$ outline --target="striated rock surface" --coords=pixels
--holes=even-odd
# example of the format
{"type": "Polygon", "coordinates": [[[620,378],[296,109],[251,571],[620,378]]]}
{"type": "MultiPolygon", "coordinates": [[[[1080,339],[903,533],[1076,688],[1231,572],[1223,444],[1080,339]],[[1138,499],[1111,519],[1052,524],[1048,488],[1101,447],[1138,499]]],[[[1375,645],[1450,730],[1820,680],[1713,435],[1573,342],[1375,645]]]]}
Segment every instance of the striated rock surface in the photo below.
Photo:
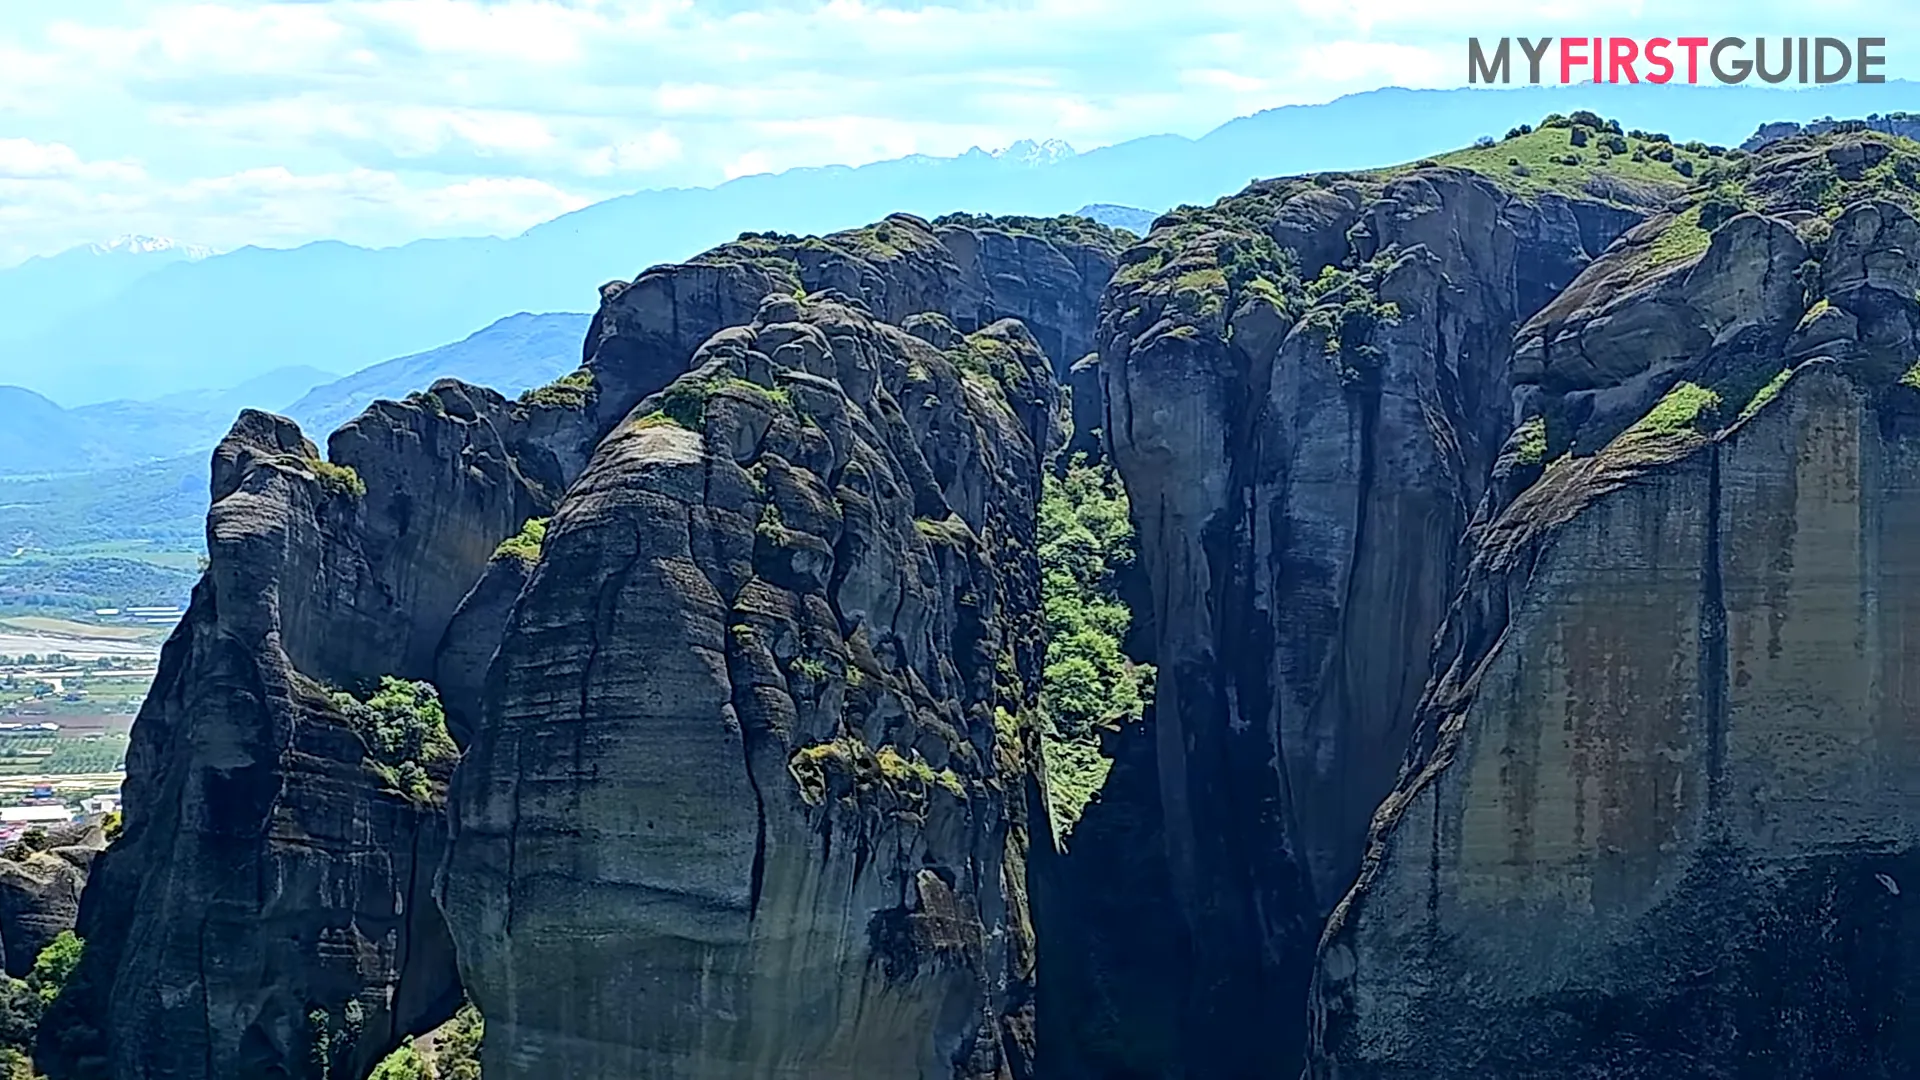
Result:
{"type": "MultiPolygon", "coordinates": [[[[1158,981],[1175,985],[1178,1016],[1168,1025],[1164,989],[1130,977],[1061,992],[1064,1000],[1137,997],[1088,1020],[1110,1031],[1161,1031],[1159,1050],[1107,1038],[1114,1055],[1081,1063],[1077,1076],[1273,1076],[1300,1067],[1307,982],[1320,921],[1352,880],[1372,811],[1394,781],[1433,635],[1459,582],[1458,547],[1511,422],[1504,363],[1512,332],[1644,210],[1551,193],[1527,198],[1464,168],[1428,166],[1394,174],[1265,181],[1213,207],[1165,215],[1145,242],[1126,253],[1103,310],[1100,343],[1106,438],[1128,490],[1151,597],[1157,679],[1157,784],[1139,789],[1155,800],[1171,905],[1151,931],[1180,939],[1158,981]]],[[[1117,954],[1086,968],[1119,970],[1136,962],[1117,954]]],[[[1087,817],[1131,815],[1106,800],[1087,817]]]]}
{"type": "MultiPolygon", "coordinates": [[[[402,1036],[444,1020],[465,990],[486,1014],[489,1077],[1001,1080],[1307,1076],[1324,1080],[1913,1076],[1908,898],[1920,873],[1907,605],[1920,603],[1908,528],[1920,411],[1920,160],[1903,141],[1848,127],[1775,139],[1748,157],[1645,138],[1584,115],[1406,169],[1261,182],[1217,205],[1168,213],[1141,243],[1077,219],[894,218],[823,238],[759,234],[604,288],[577,372],[516,402],[455,382],[369,411],[330,440],[330,464],[286,421],[248,413],[216,454],[208,570],[135,729],[125,837],[97,861],[79,915],[87,957],[67,998],[97,1008],[102,1034],[43,1051],[54,1077],[317,1076],[361,1076],[402,1036]],[[1125,656],[1158,669],[1153,707],[1050,775],[1039,753],[1046,626],[1034,517],[1049,454],[1106,454],[1124,479],[1140,553],[1121,576],[1135,606],[1125,656]],[[405,777],[384,761],[338,696],[389,675],[435,682],[464,762],[405,777]],[[1047,794],[1076,766],[1073,813],[1047,822],[1047,794]]],[[[0,878],[0,947],[60,923],[66,877],[45,855],[0,878]]]]}
{"type": "MultiPolygon", "coordinates": [[[[811,293],[803,303],[778,295],[702,344],[685,375],[639,404],[605,441],[557,511],[489,674],[478,728],[454,784],[455,837],[443,892],[469,990],[487,1018],[486,1066],[489,1077],[1024,1077],[1032,1074],[1033,941],[1025,885],[1035,700],[1042,642],[1033,534],[1042,456],[1056,437],[1057,394],[1046,356],[1021,324],[1001,321],[965,337],[943,318],[915,322],[925,340],[882,322],[846,298],[811,293]]],[[[699,260],[684,269],[652,272],[632,287],[686,296],[713,272],[699,260]]],[[[651,324],[625,308],[605,318],[618,334],[640,340],[651,324]]]]}
{"type": "MultiPolygon", "coordinates": [[[[865,529],[817,524],[846,548],[828,561],[856,579],[832,587],[850,603],[886,604],[887,636],[858,647],[908,650],[876,660],[907,683],[868,727],[875,745],[852,764],[906,762],[914,784],[930,758],[994,778],[991,702],[1018,716],[1030,690],[992,690],[1000,643],[1028,655],[1031,572],[995,569],[983,542],[1017,544],[1030,528],[1029,474],[1055,430],[1053,381],[1034,338],[1000,318],[1015,310],[1051,339],[1080,333],[1124,236],[1090,222],[969,219],[937,226],[907,216],[826,239],[752,239],[606,289],[577,373],[514,400],[448,379],[402,402],[379,402],[329,439],[329,461],[286,420],[246,412],[214,455],[208,571],[166,652],[130,749],[124,837],[101,859],[78,920],[89,947],[63,1006],[106,1034],[91,1044],[43,1047],[44,1066],[58,1077],[310,1076],[325,1056],[332,1076],[362,1075],[401,1038],[443,1021],[461,997],[449,935],[431,893],[445,846],[444,765],[422,779],[376,759],[331,692],[367,692],[386,675],[438,683],[455,740],[475,742],[496,649],[538,557],[539,542],[502,544],[551,514],[612,429],[639,403],[687,371],[694,350],[719,331],[751,322],[767,294],[844,288],[843,320],[863,335],[856,347],[830,343],[833,318],[768,343],[760,361],[821,386],[773,387],[779,401],[851,393],[850,419],[827,436],[813,420],[784,455],[818,487],[829,480],[894,515],[865,529]],[[870,310],[899,322],[918,314],[949,352],[868,323],[870,310]],[[958,587],[1003,642],[975,638],[978,620],[927,590],[958,587]],[[903,723],[944,733],[954,748],[896,731],[903,723]],[[947,381],[917,398],[927,358],[947,381]],[[964,391],[951,364],[958,355],[978,370],[964,391]],[[874,756],[885,738],[904,738],[902,756],[874,756]],[[895,474],[858,459],[861,446],[882,457],[895,474]]],[[[1007,791],[964,798],[935,819],[939,858],[900,878],[868,873],[866,889],[895,889],[876,933],[890,943],[895,978],[964,984],[981,1044],[966,1060],[993,1063],[1019,1056],[998,1046],[1027,1044],[1031,949],[1019,884],[1000,886],[1006,845],[1024,843],[1024,765],[1008,765],[1007,791]]],[[[863,771],[861,823],[843,822],[843,852],[868,872],[879,840],[924,812],[894,777],[879,797],[863,771]]],[[[799,619],[821,614],[798,600],[822,568],[817,536],[795,528],[793,547],[776,550],[799,619]]],[[[781,503],[802,523],[812,503],[781,503]]]]}
{"type": "Polygon", "coordinates": [[[447,381],[403,403],[382,402],[334,435],[332,463],[284,419],[248,411],[215,452],[208,534],[210,564],[184,620],[164,647],[159,675],[133,729],[122,838],[98,860],[82,906],[79,931],[88,942],[73,1006],[105,1032],[104,1045],[43,1048],[43,1066],[57,1075],[131,1077],[307,1076],[317,1065],[315,1044],[324,1035],[333,1075],[362,1075],[403,1037],[443,1022],[461,1000],[450,940],[432,898],[431,879],[444,849],[445,819],[436,799],[401,790],[374,768],[368,744],[334,704],[331,688],[364,689],[384,675],[430,678],[435,649],[465,585],[478,577],[495,545],[550,496],[522,473],[506,442],[521,413],[493,393],[447,381]]]}
{"type": "Polygon", "coordinates": [[[1908,643],[1920,578],[1908,538],[1920,468],[1913,328],[1920,319],[1920,226],[1911,215],[1920,163],[1893,141],[1852,135],[1777,142],[1631,234],[1516,336],[1512,374],[1520,423],[1496,470],[1497,503],[1471,533],[1471,568],[1436,645],[1434,676],[1419,703],[1408,766],[1377,816],[1358,882],[1331,917],[1318,954],[1310,1076],[1329,1078],[1603,1077],[1642,1080],[1706,1076],[1905,1076],[1920,1067],[1905,1004],[1915,992],[1907,880],[1920,870],[1920,759],[1907,725],[1920,658],[1908,643]]]}

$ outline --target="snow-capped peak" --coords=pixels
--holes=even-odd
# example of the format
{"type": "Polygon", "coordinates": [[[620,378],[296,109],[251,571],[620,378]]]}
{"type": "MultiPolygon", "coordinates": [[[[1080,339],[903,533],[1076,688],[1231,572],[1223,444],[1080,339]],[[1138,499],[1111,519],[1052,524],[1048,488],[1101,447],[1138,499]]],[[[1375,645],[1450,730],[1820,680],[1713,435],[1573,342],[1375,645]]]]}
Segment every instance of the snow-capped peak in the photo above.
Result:
{"type": "Polygon", "coordinates": [[[129,234],[121,236],[105,244],[96,243],[88,246],[94,254],[151,254],[165,252],[176,252],[193,261],[213,255],[212,249],[165,238],[129,234]]]}
{"type": "Polygon", "coordinates": [[[1048,139],[1036,142],[1030,139],[1022,139],[1003,149],[992,152],[992,156],[998,159],[1030,165],[1050,165],[1074,156],[1077,152],[1067,143],[1058,139],[1048,139]]]}

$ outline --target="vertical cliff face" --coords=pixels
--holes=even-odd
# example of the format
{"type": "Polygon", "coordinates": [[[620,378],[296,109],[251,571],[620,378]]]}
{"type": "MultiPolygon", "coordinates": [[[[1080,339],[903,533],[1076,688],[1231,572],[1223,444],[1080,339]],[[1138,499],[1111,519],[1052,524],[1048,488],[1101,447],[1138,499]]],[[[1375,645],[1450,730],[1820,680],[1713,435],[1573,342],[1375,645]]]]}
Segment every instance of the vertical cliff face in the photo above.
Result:
{"type": "Polygon", "coordinates": [[[1001,318],[1018,318],[1029,328],[1052,361],[1057,379],[1066,384],[1071,366],[1093,352],[1100,300],[1130,237],[1086,219],[991,218],[955,213],[935,220],[935,233],[961,272],[954,298],[940,308],[967,330],[1001,318]]]}
{"type": "MultiPolygon", "coordinates": [[[[1003,318],[1021,319],[1049,356],[1062,383],[1070,364],[1091,352],[1099,301],[1121,253],[1133,237],[1084,218],[996,218],[956,213],[933,222],[897,213],[876,224],[819,238],[752,232],[681,265],[654,268],[631,283],[614,283],[603,289],[603,306],[588,333],[589,367],[627,374],[650,391],[681,371],[691,350],[716,330],[750,321],[761,298],[772,292],[836,292],[859,301],[877,319],[898,326],[923,313],[941,313],[962,332],[973,332],[1003,318]]],[[[612,409],[600,412],[604,431],[622,418],[634,399],[615,393],[612,409]]]]}
{"type": "Polygon", "coordinates": [[[1272,1075],[1298,1065],[1304,989],[1320,920],[1352,879],[1372,809],[1391,786],[1425,674],[1427,648],[1458,582],[1457,547],[1510,422],[1503,364],[1512,331],[1636,215],[1632,210],[1557,196],[1522,198],[1467,170],[1431,166],[1396,175],[1263,182],[1209,210],[1173,213],[1124,258],[1104,308],[1100,339],[1107,439],[1131,499],[1156,626],[1158,789],[1175,932],[1187,943],[1171,978],[1183,980],[1178,1060],[1228,1076],[1272,1075]]]}
{"type": "MultiPolygon", "coordinates": [[[[827,238],[756,237],[606,289],[577,373],[514,401],[454,382],[372,409],[331,437],[329,461],[286,420],[248,412],[215,453],[207,570],[136,725],[126,788],[126,834],[101,861],[79,918],[87,956],[64,1007],[106,1033],[103,1044],[43,1046],[44,1067],[63,1077],[363,1076],[394,1043],[449,1016],[462,990],[432,885],[446,849],[445,760],[402,761],[341,690],[365,697],[386,676],[438,684],[450,733],[486,762],[519,734],[482,728],[482,717],[527,717],[528,662],[577,663],[605,676],[598,639],[539,640],[495,663],[503,634],[529,634],[526,612],[559,609],[575,593],[533,587],[540,524],[578,480],[580,506],[555,522],[557,551],[599,534],[568,523],[605,517],[647,521],[661,464],[635,451],[632,409],[695,367],[658,410],[727,440],[731,475],[753,485],[747,564],[713,570],[738,608],[722,626],[764,644],[733,646],[740,700],[712,701],[714,725],[733,724],[735,782],[701,788],[715,856],[735,838],[724,823],[745,813],[756,822],[748,870],[759,952],[740,960],[742,988],[784,965],[781,949],[812,950],[793,970],[841,980],[829,988],[797,983],[781,1017],[733,1030],[762,1057],[793,1045],[830,1062],[837,1033],[866,1032],[849,1065],[946,1062],[970,1075],[1020,1074],[1030,1056],[1032,946],[1024,893],[1029,714],[1040,642],[1030,540],[1039,459],[1057,436],[1056,383],[1034,335],[1075,342],[1122,237],[1088,222],[898,219],[827,238]],[[844,301],[756,324],[765,296],[840,291],[844,301]],[[828,882],[859,892],[844,910],[815,904],[828,882]],[[819,992],[845,1006],[832,1028],[806,1004],[819,992]],[[721,387],[707,359],[731,357],[721,387]],[[785,706],[765,688],[795,680],[785,706]],[[757,378],[765,394],[728,404],[757,378]],[[923,342],[883,322],[911,322],[923,342]]],[[[652,621],[604,649],[659,654],[662,678],[687,665],[689,634],[652,621]]],[[[540,1024],[495,995],[501,1043],[539,1050],[540,1024]]],[[[635,852],[610,845],[605,888],[622,894],[635,852]]],[[[635,1034],[626,1054],[668,1053],[655,1032],[635,1034]]],[[[476,932],[463,928],[483,975],[500,975],[476,932]]],[[[648,728],[627,749],[648,760],[681,747],[647,743],[648,728]]],[[[683,870],[732,887],[732,864],[683,870]]],[[[576,911],[582,936],[621,912],[576,911]]],[[[616,995],[630,985],[612,977],[577,993],[616,995]]],[[[674,592],[649,594],[655,616],[670,613],[674,592]]],[[[526,911],[550,877],[514,893],[526,911]]],[[[548,909],[534,925],[559,933],[565,917],[548,909]]],[[[599,616],[584,608],[567,620],[588,629],[599,616]]],[[[453,878],[451,897],[479,895],[453,878]]]]}
{"type": "Polygon", "coordinates": [[[164,648],[159,675],[133,729],[122,838],[99,859],[79,920],[87,944],[76,1004],[106,1035],[104,1046],[49,1048],[47,1067],[75,1076],[307,1076],[325,1059],[335,1075],[362,1075],[401,1037],[443,1021],[460,1001],[451,943],[432,898],[431,879],[444,849],[445,820],[433,789],[445,783],[445,764],[410,789],[379,769],[367,736],[343,714],[335,690],[364,690],[384,675],[425,678],[453,607],[499,541],[544,504],[547,489],[522,474],[508,444],[524,413],[491,392],[447,382],[404,403],[383,402],[335,435],[329,464],[289,421],[246,412],[214,454],[208,566],[187,615],[164,648]]]}
{"type": "Polygon", "coordinates": [[[556,514],[489,674],[481,722],[455,783],[455,840],[444,893],[470,991],[488,1019],[488,1076],[656,1077],[1011,1077],[1028,1075],[1033,956],[1025,889],[1030,727],[1041,648],[1033,535],[1040,463],[1056,425],[1057,399],[1045,356],[1020,324],[1005,321],[963,338],[943,318],[916,323],[941,349],[831,298],[770,298],[749,323],[717,333],[694,356],[691,371],[640,404],[605,441],[556,514]]]}
{"type": "Polygon", "coordinates": [[[1916,497],[1915,287],[1914,159],[1886,139],[1852,138],[1785,140],[1627,237],[1517,336],[1513,372],[1523,421],[1496,471],[1512,499],[1473,533],[1471,570],[1438,642],[1434,678],[1420,701],[1410,765],[1378,815],[1358,883],[1332,916],[1318,955],[1311,1076],[1332,1078],[1461,1077],[1899,1076],[1920,1067],[1902,1003],[1913,993],[1912,920],[1902,891],[1916,869],[1915,748],[1907,727],[1916,658],[1906,629],[1919,580],[1906,536],[1916,497]]]}

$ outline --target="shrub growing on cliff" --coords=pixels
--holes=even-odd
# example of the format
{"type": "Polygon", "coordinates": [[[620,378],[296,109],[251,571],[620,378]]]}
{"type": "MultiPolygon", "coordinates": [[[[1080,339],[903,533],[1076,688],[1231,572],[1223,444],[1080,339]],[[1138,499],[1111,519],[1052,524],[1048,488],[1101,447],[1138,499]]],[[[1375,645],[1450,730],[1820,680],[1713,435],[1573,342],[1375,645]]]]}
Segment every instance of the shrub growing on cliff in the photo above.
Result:
{"type": "Polygon", "coordinates": [[[518,533],[499,544],[493,555],[495,559],[509,557],[517,558],[530,565],[537,562],[540,558],[549,518],[533,518],[526,521],[518,533]]]}
{"type": "MultiPolygon", "coordinates": [[[[43,1025],[57,1025],[82,1038],[98,1036],[88,1026],[76,1024],[71,1006],[58,1011],[52,1007],[71,981],[84,952],[84,942],[69,930],[62,932],[40,952],[31,970],[23,980],[0,975],[0,1066],[12,1062],[11,1054],[24,1058],[33,1053],[43,1025]]],[[[48,1031],[49,1041],[57,1045],[73,1041],[67,1031],[48,1031]]]]}
{"type": "Polygon", "coordinates": [[[1699,208],[1698,220],[1700,227],[1710,232],[1716,229],[1727,220],[1747,209],[1745,193],[1735,183],[1719,183],[1702,201],[1699,208]]]}
{"type": "Polygon", "coordinates": [[[444,712],[436,689],[429,683],[404,680],[383,676],[377,691],[364,702],[347,693],[334,693],[333,702],[367,744],[375,770],[388,783],[418,801],[429,801],[434,793],[428,766],[453,760],[459,753],[446,729],[444,712]]]}
{"type": "Polygon", "coordinates": [[[595,387],[595,378],[590,370],[583,368],[563,376],[549,384],[526,391],[519,398],[520,404],[527,405],[577,409],[585,406],[591,398],[595,387]]]}
{"type": "Polygon", "coordinates": [[[307,467],[329,493],[354,497],[363,497],[366,493],[365,483],[354,468],[316,459],[306,462],[307,467]]]}
{"type": "Polygon", "coordinates": [[[1515,431],[1514,439],[1516,463],[1523,466],[1535,466],[1543,463],[1548,449],[1548,443],[1545,418],[1537,415],[1526,419],[1515,431]]]}
{"type": "Polygon", "coordinates": [[[38,954],[26,981],[43,1005],[50,1005],[70,980],[78,966],[84,951],[84,942],[70,930],[64,930],[38,954]]]}
{"type": "Polygon", "coordinates": [[[481,1080],[480,1051],[484,1035],[484,1020],[477,1008],[469,1002],[464,1004],[451,1021],[435,1034],[432,1064],[435,1080],[481,1080]]]}

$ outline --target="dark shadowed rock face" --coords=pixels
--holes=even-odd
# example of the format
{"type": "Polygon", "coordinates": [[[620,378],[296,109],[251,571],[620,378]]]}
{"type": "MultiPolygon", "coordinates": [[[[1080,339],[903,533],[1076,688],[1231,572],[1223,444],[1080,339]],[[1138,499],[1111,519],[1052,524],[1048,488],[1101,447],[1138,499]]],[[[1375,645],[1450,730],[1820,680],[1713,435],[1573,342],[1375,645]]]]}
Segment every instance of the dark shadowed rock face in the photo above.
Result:
{"type": "Polygon", "coordinates": [[[1910,731],[1920,659],[1911,642],[1920,581],[1911,535],[1920,505],[1920,350],[1920,225],[1911,214],[1920,161],[1886,139],[1853,136],[1772,143],[1732,177],[1740,192],[1710,234],[1698,230],[1701,195],[1636,229],[1516,336],[1513,372],[1520,423],[1496,470],[1499,503],[1471,533],[1468,576],[1436,643],[1434,676],[1417,707],[1409,765],[1377,816],[1357,884],[1334,912],[1319,949],[1310,1076],[1346,1080],[1590,1077],[1670,1080],[1703,1076],[1896,1077],[1920,1071],[1907,1004],[1920,989],[1908,880],[1920,870],[1920,752],[1910,731]]]}
{"type": "Polygon", "coordinates": [[[631,283],[608,284],[587,340],[587,364],[603,389],[596,413],[604,432],[620,421],[638,399],[681,372],[692,350],[717,330],[750,322],[762,297],[769,294],[837,292],[858,303],[879,320],[901,326],[920,313],[940,313],[965,334],[1004,318],[1020,318],[1057,366],[1056,377],[1064,383],[1068,365],[1093,350],[1092,335],[1100,296],[1130,236],[1085,219],[994,218],[955,214],[932,224],[911,215],[896,214],[875,225],[821,237],[750,233],[683,264],[652,269],[631,283]]]}
{"type": "Polygon", "coordinates": [[[1099,304],[1119,255],[1133,237],[1083,218],[991,218],[956,213],[935,220],[935,234],[950,253],[963,277],[955,297],[937,309],[948,313],[963,330],[971,330],[1001,318],[1018,318],[1030,329],[1054,363],[1056,376],[1065,383],[1069,366],[1094,351],[1099,304]]]}
{"type": "Polygon", "coordinates": [[[15,978],[24,978],[41,952],[62,932],[75,929],[80,899],[93,861],[106,844],[99,827],[63,830],[76,835],[57,836],[49,850],[29,854],[18,860],[0,858],[0,951],[4,956],[4,973],[15,978]]]}
{"type": "MultiPolygon", "coordinates": [[[[1372,809],[1391,787],[1426,670],[1427,648],[1458,582],[1457,547],[1511,421],[1504,362],[1512,332],[1638,214],[1552,195],[1527,201],[1464,169],[1423,168],[1392,178],[1324,178],[1263,182],[1213,208],[1166,215],[1145,243],[1127,252],[1105,304],[1100,339],[1106,438],[1128,489],[1156,626],[1158,786],[1171,906],[1154,930],[1184,942],[1171,952],[1179,1015],[1168,1028],[1153,994],[1097,1021],[1119,1031],[1165,1028],[1181,1067],[1216,1076],[1273,1076],[1298,1067],[1307,980],[1320,921],[1353,878],[1372,809]]],[[[1084,1063],[1079,1075],[1177,1075],[1159,1050],[1152,1065],[1118,1041],[1112,1058],[1084,1063]]],[[[1088,997],[1126,995],[1119,984],[1089,987],[1088,997]]],[[[1131,959],[1115,956],[1086,969],[1119,971],[1131,959]]]]}
{"type": "Polygon", "coordinates": [[[453,796],[455,835],[443,892],[468,988],[486,1016],[489,1077],[685,1078],[1021,1077],[1031,1075],[1033,944],[1025,881],[1033,707],[1042,648],[1033,534],[1041,457],[1054,437],[1058,404],[1046,357],[1019,323],[999,322],[969,336],[921,319],[915,338],[830,295],[801,302],[778,296],[701,346],[687,374],[638,405],[605,440],[552,519],[539,562],[510,616],[453,796]]]}
{"type": "Polygon", "coordinates": [[[426,1030],[449,1016],[461,997],[449,938],[432,899],[431,881],[445,844],[444,811],[390,787],[369,767],[367,746],[332,703],[328,687],[360,688],[384,674],[430,678],[434,653],[461,591],[446,582],[477,579],[495,545],[542,505],[546,490],[524,479],[505,444],[517,412],[492,392],[445,383],[404,403],[383,402],[335,435],[332,465],[285,419],[247,412],[215,452],[208,534],[210,564],[186,617],[163,651],[161,670],[133,730],[122,837],[98,862],[81,915],[85,1008],[109,1035],[88,1061],[51,1064],[71,1075],[206,1077],[309,1075],[318,1028],[331,1027],[336,1071],[362,1075],[405,1034],[426,1030]]]}

